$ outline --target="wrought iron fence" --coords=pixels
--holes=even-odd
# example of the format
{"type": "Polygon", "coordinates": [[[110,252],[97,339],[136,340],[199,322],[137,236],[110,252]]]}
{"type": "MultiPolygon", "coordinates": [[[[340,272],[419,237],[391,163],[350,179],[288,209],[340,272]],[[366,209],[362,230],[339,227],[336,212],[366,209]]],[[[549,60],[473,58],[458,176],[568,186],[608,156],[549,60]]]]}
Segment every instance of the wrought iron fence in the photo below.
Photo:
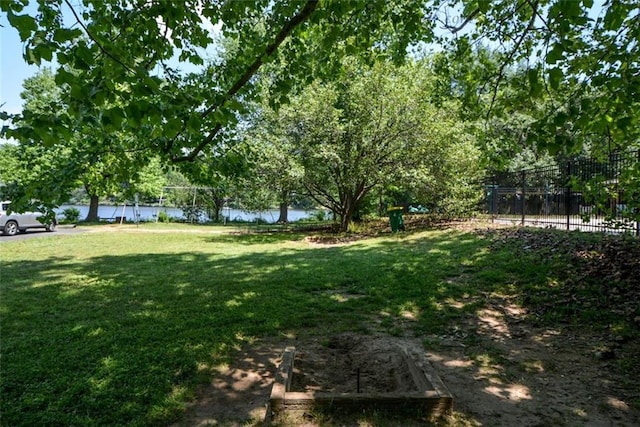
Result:
{"type": "Polygon", "coordinates": [[[494,221],[509,222],[514,224],[542,226],[573,230],[633,233],[640,236],[640,152],[611,154],[607,160],[591,159],[582,159],[574,160],[555,166],[495,174],[485,182],[485,200],[486,212],[491,215],[494,221]]]}

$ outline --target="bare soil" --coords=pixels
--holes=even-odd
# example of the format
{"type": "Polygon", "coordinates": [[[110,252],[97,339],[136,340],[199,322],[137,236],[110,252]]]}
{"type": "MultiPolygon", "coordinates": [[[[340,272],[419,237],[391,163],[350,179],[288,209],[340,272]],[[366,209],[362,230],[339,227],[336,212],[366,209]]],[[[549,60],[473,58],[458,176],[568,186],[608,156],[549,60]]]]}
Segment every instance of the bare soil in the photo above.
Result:
{"type": "Polygon", "coordinates": [[[296,351],[294,362],[294,372],[291,391],[310,392],[361,393],[417,392],[418,388],[411,377],[411,373],[399,350],[390,337],[359,336],[352,334],[343,334],[332,337],[323,343],[311,343],[296,351]]]}
{"type": "MultiPolygon", "coordinates": [[[[640,426],[640,412],[637,408],[640,391],[636,378],[625,377],[612,368],[617,356],[597,353],[593,348],[599,337],[575,334],[568,330],[537,328],[521,318],[518,309],[507,304],[493,303],[466,325],[437,336],[425,337],[393,337],[382,335],[341,335],[337,337],[293,339],[280,343],[257,343],[238,354],[233,365],[227,367],[200,392],[200,397],[191,407],[185,420],[175,426],[262,426],[267,418],[269,395],[284,347],[292,345],[302,352],[296,363],[299,375],[295,388],[308,390],[319,389],[353,392],[355,385],[354,369],[343,369],[345,361],[335,357],[335,364],[322,369],[318,361],[325,361],[337,353],[332,343],[349,341],[362,346],[361,360],[349,361],[349,366],[361,365],[363,389],[383,391],[411,381],[397,381],[394,372],[400,362],[380,363],[389,356],[389,349],[400,343],[422,349],[454,397],[454,414],[435,423],[449,426],[640,426]],[[475,334],[478,338],[473,346],[462,344],[468,334],[475,334]],[[433,343],[433,348],[422,346],[426,339],[433,343]]],[[[427,420],[406,418],[406,414],[393,418],[330,418],[316,414],[303,414],[286,425],[322,426],[327,425],[425,425],[427,420]]],[[[640,351],[639,343],[626,343],[635,347],[626,351],[640,351]]]]}

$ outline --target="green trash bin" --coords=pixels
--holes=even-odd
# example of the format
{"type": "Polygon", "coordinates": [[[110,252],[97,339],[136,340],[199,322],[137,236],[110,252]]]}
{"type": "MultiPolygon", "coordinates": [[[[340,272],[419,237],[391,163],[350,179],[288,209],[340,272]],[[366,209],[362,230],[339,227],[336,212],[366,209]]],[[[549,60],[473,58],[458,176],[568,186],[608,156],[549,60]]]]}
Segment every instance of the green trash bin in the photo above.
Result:
{"type": "Polygon", "coordinates": [[[392,232],[397,232],[404,229],[403,214],[404,207],[391,207],[387,210],[389,217],[392,232]]]}

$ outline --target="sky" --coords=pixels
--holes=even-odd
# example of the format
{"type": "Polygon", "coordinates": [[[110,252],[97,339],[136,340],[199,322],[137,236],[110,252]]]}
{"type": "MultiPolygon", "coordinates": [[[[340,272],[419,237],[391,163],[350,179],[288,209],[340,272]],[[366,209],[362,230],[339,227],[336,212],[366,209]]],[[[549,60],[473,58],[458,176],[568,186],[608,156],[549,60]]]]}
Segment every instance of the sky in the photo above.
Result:
{"type": "Polygon", "coordinates": [[[23,44],[20,40],[17,30],[9,25],[4,14],[0,14],[0,54],[1,58],[0,77],[0,109],[10,113],[19,113],[22,109],[22,100],[19,95],[22,90],[22,84],[25,79],[37,73],[39,67],[27,65],[23,58],[23,44]]]}

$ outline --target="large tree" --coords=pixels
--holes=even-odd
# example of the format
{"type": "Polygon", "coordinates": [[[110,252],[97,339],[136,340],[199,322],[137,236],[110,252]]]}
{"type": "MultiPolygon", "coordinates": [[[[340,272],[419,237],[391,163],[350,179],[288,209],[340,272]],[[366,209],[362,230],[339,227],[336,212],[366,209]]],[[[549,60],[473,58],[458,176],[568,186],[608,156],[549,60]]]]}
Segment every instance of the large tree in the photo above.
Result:
{"type": "Polygon", "coordinates": [[[300,162],[299,149],[287,136],[282,130],[283,125],[280,113],[268,106],[268,96],[263,104],[255,107],[256,112],[249,131],[246,136],[250,154],[248,158],[251,166],[251,173],[243,180],[245,192],[244,199],[251,199],[259,202],[253,206],[246,206],[251,210],[263,210],[275,206],[279,207],[278,223],[288,223],[288,207],[297,196],[305,193],[303,183],[304,170],[300,162]]]}
{"type": "Polygon", "coordinates": [[[431,101],[433,79],[428,69],[420,64],[412,64],[399,68],[382,61],[369,67],[352,58],[348,58],[336,81],[311,84],[287,106],[281,108],[276,120],[280,125],[280,134],[274,135],[274,139],[285,138],[288,143],[296,148],[299,161],[304,169],[303,182],[309,193],[318,203],[331,209],[340,220],[340,228],[345,231],[366,196],[375,188],[390,184],[406,185],[408,181],[424,196],[428,193],[430,199],[442,201],[452,180],[449,171],[463,172],[462,168],[451,168],[457,162],[468,167],[468,154],[461,155],[459,148],[464,134],[450,108],[439,108],[431,101]]]}
{"type": "Polygon", "coordinates": [[[86,220],[98,221],[98,207],[100,198],[113,195],[123,198],[131,198],[136,193],[158,196],[163,184],[163,174],[158,156],[149,153],[131,151],[136,135],[128,135],[123,132],[107,132],[100,122],[79,122],[80,126],[62,133],[48,146],[42,144],[39,136],[42,129],[54,125],[65,114],[66,106],[63,89],[56,85],[52,72],[46,68],[24,82],[24,91],[20,94],[24,100],[23,113],[16,123],[24,130],[17,142],[16,158],[17,168],[11,176],[6,176],[7,196],[20,203],[34,198],[46,202],[41,208],[50,208],[66,201],[70,190],[83,186],[90,199],[90,207],[86,220]]]}

